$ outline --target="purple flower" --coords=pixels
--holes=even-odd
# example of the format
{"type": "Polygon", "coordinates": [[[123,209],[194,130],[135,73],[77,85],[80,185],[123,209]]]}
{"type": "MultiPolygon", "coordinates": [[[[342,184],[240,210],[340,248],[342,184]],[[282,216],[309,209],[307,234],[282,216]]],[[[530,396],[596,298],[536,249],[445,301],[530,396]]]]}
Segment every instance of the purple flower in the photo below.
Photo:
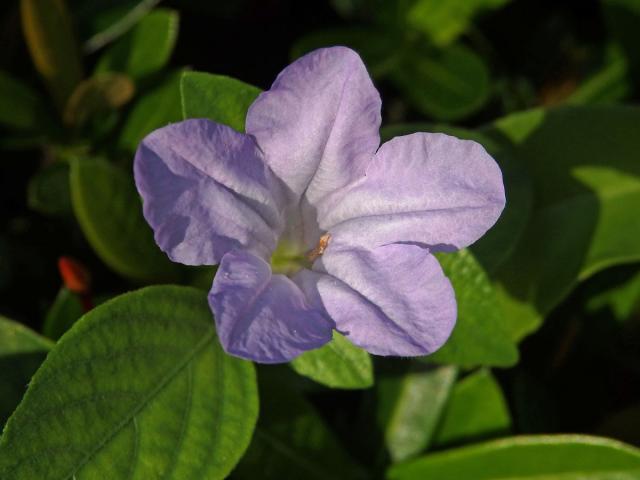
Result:
{"type": "Polygon", "coordinates": [[[381,100],[359,56],[347,47],[320,48],[296,61],[280,73],[270,90],[261,94],[248,110],[245,134],[205,119],[186,120],[157,130],[143,140],[135,157],[135,179],[144,203],[144,215],[154,231],[157,244],[174,261],[190,265],[220,265],[209,295],[220,341],[228,353],[263,363],[284,362],[331,341],[333,328],[372,354],[408,356],[431,354],[446,341],[456,321],[456,304],[453,289],[432,253],[463,248],[477,240],[497,221],[506,201],[499,167],[479,144],[441,134],[421,133],[398,137],[380,146],[381,100]]]}

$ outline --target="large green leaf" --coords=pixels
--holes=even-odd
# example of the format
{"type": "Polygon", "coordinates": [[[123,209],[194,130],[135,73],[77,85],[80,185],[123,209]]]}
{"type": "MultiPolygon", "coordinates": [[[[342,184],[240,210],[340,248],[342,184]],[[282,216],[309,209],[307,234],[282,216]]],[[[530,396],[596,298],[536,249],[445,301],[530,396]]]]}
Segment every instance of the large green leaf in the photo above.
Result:
{"type": "Polygon", "coordinates": [[[198,72],[184,72],[181,83],[181,93],[184,118],[207,118],[214,121],[225,124],[239,131],[244,132],[245,119],[248,108],[260,93],[260,89],[236,79],[220,75],[198,72]]]}
{"type": "Polygon", "coordinates": [[[489,370],[482,369],[466,377],[455,384],[452,391],[433,441],[435,446],[464,442],[468,443],[473,440],[507,432],[511,425],[511,418],[506,401],[499,385],[489,370]]]}
{"type": "Polygon", "coordinates": [[[486,480],[635,480],[640,477],[640,450],[612,440],[582,435],[551,435],[547,436],[514,437],[430,455],[407,463],[391,467],[386,478],[390,480],[421,480],[429,478],[440,480],[460,480],[465,479],[486,480]]]}
{"type": "Polygon", "coordinates": [[[167,75],[156,85],[135,102],[125,122],[118,140],[118,146],[122,149],[133,152],[144,137],[155,129],[165,126],[170,123],[182,120],[182,110],[180,94],[180,81],[183,71],[176,71],[167,75]]]}
{"type": "Polygon", "coordinates": [[[45,81],[56,104],[60,109],[64,108],[67,100],[82,78],[82,68],[78,48],[75,42],[70,15],[63,0],[21,0],[20,5],[23,31],[34,65],[45,81]]]}
{"type": "Polygon", "coordinates": [[[512,115],[496,123],[493,134],[513,144],[512,155],[527,168],[532,178],[534,191],[534,208],[530,221],[513,254],[497,273],[503,303],[513,312],[512,327],[520,323],[513,335],[519,338],[538,326],[539,320],[565,297],[576,283],[611,265],[640,260],[640,245],[636,240],[640,233],[640,218],[637,214],[640,204],[640,164],[637,160],[640,149],[640,138],[637,134],[640,117],[640,108],[594,106],[590,107],[570,107],[547,111],[538,110],[512,115]]]}
{"type": "Polygon", "coordinates": [[[86,237],[96,252],[109,267],[123,275],[139,281],[161,280],[175,278],[180,272],[179,267],[168,259],[155,244],[151,230],[143,218],[142,207],[131,176],[115,166],[101,160],[80,159],[72,162],[70,179],[73,208],[77,219],[86,237]]]}
{"type": "Polygon", "coordinates": [[[467,30],[474,16],[485,10],[497,9],[507,4],[511,0],[416,0],[407,12],[407,21],[410,26],[428,36],[435,44],[446,45],[450,43],[467,30]]]}
{"type": "Polygon", "coordinates": [[[427,115],[444,120],[453,120],[462,118],[478,110],[487,100],[489,92],[489,72],[482,58],[462,45],[453,45],[440,50],[426,50],[418,48],[407,49],[399,66],[391,71],[391,79],[405,95],[415,108],[427,115]]]}
{"type": "Polygon", "coordinates": [[[226,355],[218,344],[205,292],[185,287],[164,286],[148,288],[120,296],[88,313],[58,342],[34,377],[23,401],[8,422],[0,442],[0,478],[16,480],[73,478],[94,479],[105,478],[114,479],[187,478],[222,479],[229,473],[249,443],[257,417],[258,405],[255,373],[251,363],[226,355]]]}
{"type": "Polygon", "coordinates": [[[457,369],[451,366],[435,367],[414,363],[407,372],[392,372],[379,378],[377,383],[378,399],[377,421],[384,432],[385,444],[393,461],[401,461],[419,454],[431,444],[432,438],[457,376],[457,369]]]}
{"type": "Polygon", "coordinates": [[[107,49],[100,59],[96,67],[96,72],[122,72],[137,80],[161,70],[168,62],[175,45],[177,39],[179,16],[177,12],[169,9],[157,9],[150,13],[113,45],[107,49]]]}
{"type": "Polygon", "coordinates": [[[22,398],[31,377],[40,365],[54,343],[20,324],[0,316],[0,427],[4,424],[22,398]]]}
{"type": "Polygon", "coordinates": [[[492,284],[483,269],[468,250],[463,250],[455,253],[437,254],[438,258],[446,275],[450,280],[455,291],[458,308],[458,319],[451,336],[444,346],[434,354],[425,358],[431,361],[469,367],[478,365],[511,366],[518,361],[518,352],[506,326],[507,318],[502,311],[492,284]]]}
{"type": "Polygon", "coordinates": [[[42,125],[44,116],[43,107],[44,101],[36,91],[31,89],[22,81],[13,77],[6,72],[0,70],[0,124],[1,124],[17,129],[36,130],[42,125]]]}
{"type": "Polygon", "coordinates": [[[355,388],[366,388],[373,385],[373,368],[371,358],[366,351],[354,345],[342,335],[334,331],[333,340],[321,348],[306,352],[295,359],[291,363],[292,368],[298,373],[329,387],[350,389],[355,388]]]}
{"type": "MultiPolygon", "coordinates": [[[[233,478],[252,480],[258,478],[262,480],[303,479],[313,480],[338,479],[366,479],[361,468],[348,456],[336,437],[327,427],[314,408],[305,398],[291,388],[290,382],[285,382],[276,371],[269,373],[264,369],[259,371],[260,377],[260,390],[261,412],[252,442],[246,454],[233,473],[233,478]]],[[[266,369],[278,369],[269,365],[266,369]]]]}

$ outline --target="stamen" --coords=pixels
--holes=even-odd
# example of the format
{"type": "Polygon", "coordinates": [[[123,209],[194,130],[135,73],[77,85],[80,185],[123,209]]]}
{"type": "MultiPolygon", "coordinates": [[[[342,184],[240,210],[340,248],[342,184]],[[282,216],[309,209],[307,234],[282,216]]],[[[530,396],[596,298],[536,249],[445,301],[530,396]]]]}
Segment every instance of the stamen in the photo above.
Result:
{"type": "Polygon", "coordinates": [[[328,232],[320,237],[319,241],[317,246],[307,254],[307,259],[312,262],[322,255],[326,249],[329,243],[331,237],[328,232]]]}

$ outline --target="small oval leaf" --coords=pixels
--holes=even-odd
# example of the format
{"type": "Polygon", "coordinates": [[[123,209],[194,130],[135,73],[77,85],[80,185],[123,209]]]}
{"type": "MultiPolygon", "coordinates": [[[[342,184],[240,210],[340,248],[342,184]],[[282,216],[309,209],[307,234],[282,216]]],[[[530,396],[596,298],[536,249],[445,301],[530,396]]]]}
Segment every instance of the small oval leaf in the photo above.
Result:
{"type": "Polygon", "coordinates": [[[249,107],[261,92],[260,89],[236,79],[224,76],[198,72],[184,72],[181,82],[181,90],[183,113],[184,118],[207,118],[216,122],[225,124],[239,131],[244,132],[246,114],[249,107]]]}

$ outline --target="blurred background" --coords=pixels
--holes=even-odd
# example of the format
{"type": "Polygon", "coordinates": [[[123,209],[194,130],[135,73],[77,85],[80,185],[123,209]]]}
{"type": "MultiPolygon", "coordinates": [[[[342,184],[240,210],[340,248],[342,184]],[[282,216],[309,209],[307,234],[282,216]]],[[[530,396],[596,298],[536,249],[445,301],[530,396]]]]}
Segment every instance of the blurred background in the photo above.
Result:
{"type": "MultiPolygon", "coordinates": [[[[604,150],[591,164],[610,164],[634,178],[640,171],[640,150],[628,145],[624,160],[609,154],[621,138],[640,137],[637,112],[619,130],[603,132],[609,110],[637,103],[640,95],[640,2],[631,0],[397,0],[335,0],[331,1],[253,0],[218,2],[203,0],[74,0],[45,2],[8,0],[0,4],[0,313],[56,339],[88,308],[112,296],[145,284],[174,280],[209,287],[212,271],[207,269],[174,272],[147,236],[137,244],[126,243],[127,231],[147,225],[109,223],[123,212],[102,206],[99,199],[123,194],[122,210],[139,208],[134,190],[120,191],[118,185],[131,184],[131,158],[140,139],[155,128],[183,119],[179,85],[182,71],[191,70],[227,75],[265,90],[287,63],[313,48],[339,44],[351,46],[361,54],[383,98],[383,137],[419,130],[441,130],[481,140],[491,152],[494,125],[504,125],[503,136],[518,137],[517,121],[495,122],[522,111],[558,112],[525,156],[540,162],[526,172],[506,166],[513,202],[508,221],[523,224],[514,230],[500,230],[502,241],[478,245],[474,253],[495,284],[510,285],[513,274],[499,269],[521,235],[529,235],[533,245],[563,245],[537,261],[550,269],[537,276],[551,285],[533,300],[539,318],[518,330],[520,362],[487,362],[476,381],[490,390],[485,407],[489,420],[464,438],[482,439],[512,433],[588,432],[620,439],[640,446],[640,264],[640,227],[627,219],[638,213],[637,183],[632,197],[621,196],[613,206],[602,203],[599,187],[586,181],[597,205],[588,227],[536,240],[526,219],[541,197],[546,203],[577,187],[560,179],[577,169],[580,159],[562,164],[571,155],[589,154],[600,144],[604,150]],[[614,254],[588,266],[581,262],[589,253],[601,226],[599,214],[608,213],[615,209],[618,236],[606,244],[614,254]],[[569,272],[552,270],[574,263],[564,252],[584,251],[569,272]],[[75,167],[75,161],[86,158],[97,160],[92,168],[75,167]],[[581,120],[586,123],[565,133],[562,129],[581,120]],[[129,268],[138,260],[144,268],[129,268]]],[[[355,437],[354,423],[375,424],[374,393],[324,391],[308,387],[308,396],[332,430],[342,437],[354,457],[366,460],[371,450],[355,437]]],[[[19,400],[6,396],[0,412],[2,423],[19,400]]],[[[607,184],[606,193],[627,182],[616,177],[607,184]]],[[[384,389],[384,370],[409,367],[382,365],[379,389],[384,389]]],[[[441,446],[457,443],[455,431],[441,446]]],[[[570,217],[586,212],[580,203],[570,217]]]]}

